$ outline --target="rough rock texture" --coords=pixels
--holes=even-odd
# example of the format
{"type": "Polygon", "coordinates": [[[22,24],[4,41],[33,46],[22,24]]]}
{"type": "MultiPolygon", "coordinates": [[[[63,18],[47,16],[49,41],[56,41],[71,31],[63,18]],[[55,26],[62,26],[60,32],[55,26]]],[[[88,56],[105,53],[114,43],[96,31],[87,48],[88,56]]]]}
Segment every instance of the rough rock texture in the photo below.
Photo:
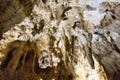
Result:
{"type": "Polygon", "coordinates": [[[0,42],[0,62],[1,60],[0,69],[0,80],[119,80],[120,78],[120,20],[120,0],[39,0],[35,1],[31,0],[23,1],[25,0],[0,0],[0,11],[0,35],[4,35],[0,42]],[[18,10],[16,9],[21,8],[18,10]]]}
{"type": "Polygon", "coordinates": [[[0,40],[2,38],[2,34],[7,31],[11,29],[10,28],[14,26],[16,24],[20,23],[25,17],[30,15],[34,5],[36,1],[37,0],[34,0],[34,3],[33,0],[26,0],[28,1],[22,0],[0,0],[0,40]]]}

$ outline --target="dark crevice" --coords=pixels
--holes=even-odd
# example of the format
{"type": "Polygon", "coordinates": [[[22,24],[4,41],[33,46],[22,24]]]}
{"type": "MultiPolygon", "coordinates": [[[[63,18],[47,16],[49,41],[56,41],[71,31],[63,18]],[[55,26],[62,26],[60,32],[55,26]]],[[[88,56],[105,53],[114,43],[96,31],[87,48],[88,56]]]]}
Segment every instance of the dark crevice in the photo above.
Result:
{"type": "Polygon", "coordinates": [[[40,68],[39,67],[38,58],[35,59],[34,71],[37,75],[41,72],[39,70],[40,68]]]}
{"type": "Polygon", "coordinates": [[[22,55],[19,60],[18,66],[17,66],[16,70],[19,70],[23,64],[24,56],[25,55],[22,55]]]}
{"type": "Polygon", "coordinates": [[[34,55],[34,50],[30,50],[29,52],[28,50],[26,57],[25,58],[25,62],[29,62],[29,61],[33,60],[35,53],[34,55]]]}
{"type": "Polygon", "coordinates": [[[120,53],[120,50],[117,46],[112,38],[111,38],[113,45],[114,50],[119,53],[120,53]]]}
{"type": "Polygon", "coordinates": [[[115,44],[113,45],[115,50],[119,53],[120,53],[120,50],[115,44]]]}
{"type": "Polygon", "coordinates": [[[62,63],[59,63],[60,69],[56,80],[73,80],[73,74],[66,68],[65,67],[64,62],[60,62],[62,63]]]}
{"type": "Polygon", "coordinates": [[[65,9],[64,10],[61,16],[61,17],[65,17],[65,12],[66,12],[72,9],[72,7],[68,7],[65,9]]]}
{"type": "Polygon", "coordinates": [[[7,55],[7,56],[3,61],[1,65],[1,69],[5,69],[6,68],[13,57],[13,52],[16,48],[12,49],[7,55]]]}
{"type": "Polygon", "coordinates": [[[116,73],[115,72],[113,79],[114,80],[120,80],[120,72],[116,73]]]}
{"type": "Polygon", "coordinates": [[[117,18],[113,15],[110,16],[114,19],[115,19],[117,18]]]}
{"type": "Polygon", "coordinates": [[[46,4],[47,0],[42,0],[43,3],[46,4]]]}

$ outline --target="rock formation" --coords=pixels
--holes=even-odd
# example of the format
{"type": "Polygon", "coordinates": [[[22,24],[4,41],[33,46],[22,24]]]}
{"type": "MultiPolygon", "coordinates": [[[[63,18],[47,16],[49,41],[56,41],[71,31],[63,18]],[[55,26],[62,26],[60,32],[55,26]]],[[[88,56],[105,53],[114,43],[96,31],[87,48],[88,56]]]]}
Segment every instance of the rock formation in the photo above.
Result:
{"type": "Polygon", "coordinates": [[[0,3],[0,61],[0,80],[119,80],[120,78],[120,38],[120,0],[26,0],[28,1],[22,0],[1,0],[0,3]]]}
{"type": "Polygon", "coordinates": [[[36,1],[37,0],[34,0],[34,3],[33,0],[26,0],[28,1],[22,0],[1,0],[0,3],[0,40],[2,38],[2,34],[7,31],[11,29],[10,28],[14,26],[14,25],[19,23],[22,22],[25,17],[30,15],[32,11],[34,5],[36,1]]]}

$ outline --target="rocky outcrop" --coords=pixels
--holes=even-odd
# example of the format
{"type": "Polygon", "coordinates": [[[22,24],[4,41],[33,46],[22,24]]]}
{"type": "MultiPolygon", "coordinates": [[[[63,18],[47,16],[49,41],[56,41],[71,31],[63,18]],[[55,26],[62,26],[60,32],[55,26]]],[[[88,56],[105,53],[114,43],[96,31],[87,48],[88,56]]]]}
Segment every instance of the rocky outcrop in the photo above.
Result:
{"type": "MultiPolygon", "coordinates": [[[[0,12],[1,21],[2,23],[0,27],[2,28],[0,32],[3,33],[3,37],[0,42],[0,59],[1,63],[0,68],[0,80],[119,80],[120,78],[120,44],[119,46],[120,38],[120,17],[119,12],[120,12],[119,8],[120,2],[116,0],[117,1],[105,0],[87,0],[89,1],[83,0],[40,0],[35,3],[31,0],[25,1],[20,0],[16,2],[22,7],[14,17],[10,16],[14,13],[10,11],[11,15],[8,13],[8,9],[4,8],[5,12],[0,12]],[[8,24],[12,27],[10,31],[7,26],[5,27],[8,24]],[[20,19],[16,16],[21,16],[20,19]],[[6,18],[5,15],[9,15],[6,18]],[[13,20],[9,22],[12,18],[13,20]],[[7,31],[6,33],[3,32],[7,31]]],[[[15,0],[12,1],[9,8],[11,10],[12,5],[19,7],[15,2],[15,0]]],[[[3,1],[7,6],[7,1],[3,1]]],[[[1,7],[0,11],[1,10],[5,7],[1,7]]]]}
{"type": "MultiPolygon", "coordinates": [[[[8,53],[4,60],[3,61],[1,65],[0,78],[2,80],[38,80],[42,79],[46,80],[50,80],[54,79],[59,80],[63,79],[72,80],[73,78],[72,72],[68,70],[70,69],[69,68],[65,68],[64,62],[60,61],[60,53],[54,53],[50,54],[49,55],[47,51],[41,51],[41,54],[40,51],[39,52],[35,43],[34,43],[23,41],[18,41],[20,40],[16,41],[15,41],[11,43],[10,44],[8,51],[8,53]]],[[[56,52],[56,50],[54,51],[56,52]]]]}
{"type": "Polygon", "coordinates": [[[0,3],[0,40],[2,38],[2,34],[7,31],[11,29],[11,27],[15,26],[15,24],[17,24],[21,22],[22,22],[25,17],[30,15],[34,5],[36,1],[37,0],[34,0],[34,3],[33,0],[26,0],[28,1],[22,0],[1,0],[0,3]]]}

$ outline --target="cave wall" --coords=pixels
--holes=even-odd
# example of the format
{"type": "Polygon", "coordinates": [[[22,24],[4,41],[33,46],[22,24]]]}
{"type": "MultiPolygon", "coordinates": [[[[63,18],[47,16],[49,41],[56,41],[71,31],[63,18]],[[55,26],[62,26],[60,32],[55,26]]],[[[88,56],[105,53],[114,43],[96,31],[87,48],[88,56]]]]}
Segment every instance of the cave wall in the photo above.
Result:
{"type": "Polygon", "coordinates": [[[0,0],[0,11],[1,9],[0,16],[0,32],[1,36],[0,45],[0,59],[1,63],[0,68],[0,80],[114,80],[120,80],[120,44],[119,46],[120,40],[120,1],[118,0],[35,0],[37,1],[29,0],[26,1],[22,0],[17,0],[19,1],[14,0],[8,1],[10,0],[0,0]],[[8,5],[10,6],[5,6],[8,5]]]}

